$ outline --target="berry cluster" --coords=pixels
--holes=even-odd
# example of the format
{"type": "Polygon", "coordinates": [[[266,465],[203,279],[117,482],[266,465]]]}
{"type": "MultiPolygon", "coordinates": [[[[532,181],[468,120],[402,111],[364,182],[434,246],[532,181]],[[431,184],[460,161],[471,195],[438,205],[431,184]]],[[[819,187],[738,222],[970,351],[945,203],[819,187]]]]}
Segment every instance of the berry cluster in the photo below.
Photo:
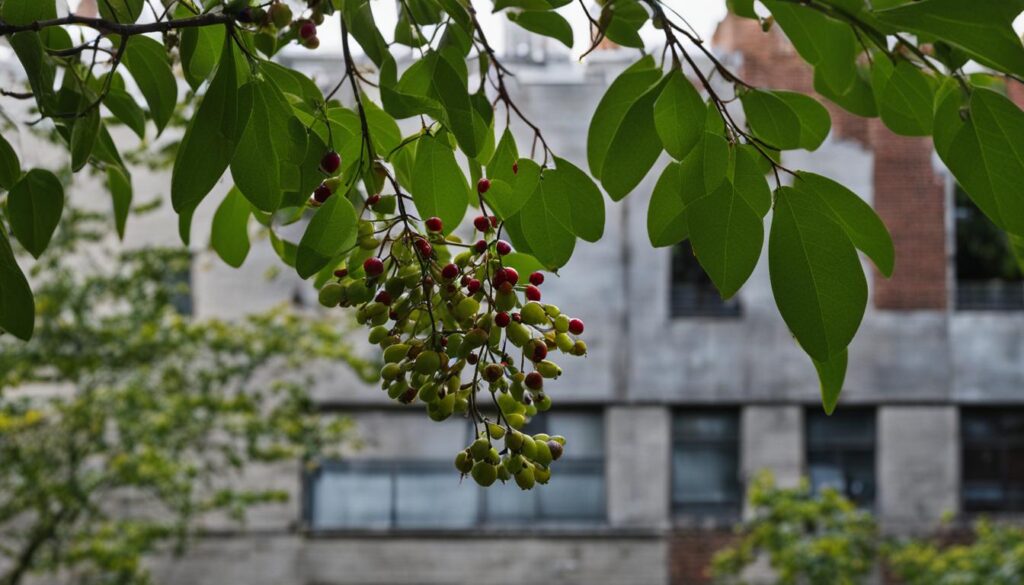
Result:
{"type": "MultiPolygon", "coordinates": [[[[471,418],[477,425],[478,439],[456,458],[456,468],[484,486],[513,478],[525,490],[550,478],[550,464],[562,455],[564,438],[520,433],[531,416],[552,406],[545,384],[561,375],[561,368],[548,357],[552,351],[582,357],[588,349],[579,337],[585,328],[582,321],[563,314],[557,306],[540,301],[544,275],[537,271],[522,280],[517,270],[502,263],[513,247],[500,238],[502,224],[495,216],[479,215],[472,223],[480,239],[469,245],[453,234],[445,235],[442,219],[433,217],[421,222],[405,211],[406,196],[395,182],[396,195],[367,197],[359,222],[357,246],[345,268],[339,268],[320,291],[319,301],[327,307],[355,307],[358,322],[370,327],[369,342],[383,349],[382,387],[391,398],[404,404],[423,403],[430,418],[439,422],[457,413],[471,418]],[[504,448],[499,451],[494,441],[504,438],[504,448]]],[[[336,187],[329,178],[314,194],[311,203],[315,205],[327,199],[336,187]]],[[[331,175],[341,163],[332,152],[322,162],[322,170],[331,175]]],[[[478,185],[481,209],[487,212],[483,196],[490,184],[483,178],[478,185]]]]}
{"type": "Polygon", "coordinates": [[[319,47],[320,43],[317,33],[317,26],[324,22],[325,16],[334,10],[330,2],[319,0],[311,0],[307,3],[309,10],[306,17],[294,19],[292,10],[286,3],[280,0],[273,0],[269,7],[257,6],[246,6],[237,12],[237,20],[242,23],[249,23],[257,25],[262,33],[280,34],[282,40],[296,39],[300,44],[310,49],[315,49],[319,47]]]}

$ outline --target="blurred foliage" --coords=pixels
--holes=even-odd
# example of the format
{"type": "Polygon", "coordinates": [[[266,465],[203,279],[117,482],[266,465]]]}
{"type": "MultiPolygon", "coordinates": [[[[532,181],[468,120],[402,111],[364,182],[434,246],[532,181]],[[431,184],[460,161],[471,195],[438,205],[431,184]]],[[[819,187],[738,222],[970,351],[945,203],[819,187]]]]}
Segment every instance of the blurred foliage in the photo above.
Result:
{"type": "Polygon", "coordinates": [[[973,543],[943,546],[927,541],[906,541],[889,545],[885,548],[887,565],[892,573],[898,577],[904,585],[1018,585],[1024,582],[1024,529],[1018,526],[997,525],[982,519],[975,526],[973,543]]]}
{"type": "Polygon", "coordinates": [[[141,584],[153,582],[142,560],[145,555],[181,552],[205,516],[215,512],[240,522],[251,507],[288,498],[286,493],[237,481],[246,470],[257,464],[298,461],[311,467],[352,436],[349,420],[320,416],[306,389],[314,382],[312,361],[327,360],[348,364],[363,378],[373,377],[373,368],[359,359],[345,342],[346,324],[284,307],[236,321],[192,320],[177,311],[188,292],[183,274],[190,269],[188,251],[155,249],[114,252],[105,244],[110,218],[105,215],[67,209],[52,246],[33,268],[38,316],[37,332],[29,344],[0,335],[0,584],[18,584],[31,574],[47,574],[47,582],[141,584]]]}

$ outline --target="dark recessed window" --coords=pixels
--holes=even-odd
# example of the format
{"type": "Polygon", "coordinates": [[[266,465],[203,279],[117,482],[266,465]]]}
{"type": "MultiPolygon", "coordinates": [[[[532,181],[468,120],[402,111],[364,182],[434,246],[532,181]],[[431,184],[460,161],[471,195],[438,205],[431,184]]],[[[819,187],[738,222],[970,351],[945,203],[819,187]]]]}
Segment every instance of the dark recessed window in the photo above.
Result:
{"type": "Polygon", "coordinates": [[[168,256],[165,274],[165,283],[169,304],[180,314],[184,316],[192,316],[194,311],[193,300],[192,265],[192,254],[189,252],[175,253],[168,256]]]}
{"type": "Polygon", "coordinates": [[[858,409],[846,407],[837,409],[830,417],[818,408],[808,409],[806,419],[806,437],[808,472],[812,488],[816,491],[827,488],[836,489],[861,507],[870,507],[874,504],[876,489],[875,455],[876,447],[876,426],[874,409],[858,409]]]}
{"type": "MultiPolygon", "coordinates": [[[[451,462],[455,454],[438,451],[436,459],[378,459],[328,462],[306,478],[306,521],[313,530],[382,529],[462,529],[484,526],[504,527],[519,525],[524,527],[590,525],[605,522],[604,432],[603,415],[596,411],[547,413],[535,417],[524,431],[531,433],[557,433],[566,436],[567,444],[563,457],[553,464],[551,482],[523,492],[512,480],[505,485],[498,482],[488,488],[480,488],[468,477],[461,481],[451,462]]],[[[468,443],[473,431],[469,427],[460,443],[468,443]]]]}
{"type": "Polygon", "coordinates": [[[964,510],[968,512],[1024,511],[1024,409],[963,409],[961,416],[962,467],[962,494],[964,510]]]}
{"type": "Polygon", "coordinates": [[[1013,252],[1007,235],[987,218],[958,186],[955,191],[956,213],[956,307],[961,310],[1015,310],[1024,309],[1024,279],[1018,259],[1013,252]]]}
{"type": "Polygon", "coordinates": [[[673,510],[677,515],[691,517],[737,517],[742,507],[742,492],[739,469],[739,413],[735,410],[693,410],[676,412],[673,423],[672,492],[673,510]]]}
{"type": "Polygon", "coordinates": [[[736,297],[724,301],[715,286],[694,255],[690,241],[685,241],[672,248],[670,295],[670,313],[672,317],[708,316],[713,317],[732,317],[740,315],[740,304],[736,297]]]}

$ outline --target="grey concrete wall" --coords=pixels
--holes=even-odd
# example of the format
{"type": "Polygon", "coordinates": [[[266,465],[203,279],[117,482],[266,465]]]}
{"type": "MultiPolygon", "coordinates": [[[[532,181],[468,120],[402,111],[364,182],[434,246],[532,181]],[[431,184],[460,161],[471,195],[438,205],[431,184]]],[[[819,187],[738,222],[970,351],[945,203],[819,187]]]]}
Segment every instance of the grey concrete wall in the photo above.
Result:
{"type": "Polygon", "coordinates": [[[741,417],[741,471],[743,479],[747,481],[763,470],[771,471],[780,486],[792,487],[797,484],[804,473],[805,454],[803,409],[798,406],[750,406],[743,409],[741,417]]]}
{"type": "Polygon", "coordinates": [[[959,418],[956,407],[944,406],[886,406],[879,409],[877,416],[878,440],[877,460],[878,478],[878,511],[884,529],[891,532],[928,531],[935,528],[945,514],[958,512],[959,504],[960,474],[959,418]]]}
{"type": "Polygon", "coordinates": [[[671,417],[668,409],[657,407],[616,406],[606,410],[608,520],[613,527],[666,528],[670,519],[669,513],[671,460],[671,417]]]}

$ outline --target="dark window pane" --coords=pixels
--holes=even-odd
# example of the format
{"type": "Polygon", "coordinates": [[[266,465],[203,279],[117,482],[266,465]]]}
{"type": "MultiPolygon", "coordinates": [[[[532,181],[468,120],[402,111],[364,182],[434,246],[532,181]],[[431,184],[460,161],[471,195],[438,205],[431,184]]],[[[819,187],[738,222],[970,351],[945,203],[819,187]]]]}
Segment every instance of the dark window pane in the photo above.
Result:
{"type": "Polygon", "coordinates": [[[312,525],[314,529],[369,528],[381,529],[390,526],[392,481],[390,472],[385,470],[325,469],[318,476],[313,484],[311,497],[312,525]]]}
{"type": "Polygon", "coordinates": [[[485,501],[484,512],[485,516],[484,522],[491,525],[514,524],[527,524],[537,521],[537,507],[536,490],[550,487],[546,486],[529,491],[521,490],[513,480],[505,484],[497,482],[485,490],[480,488],[485,501]]]}
{"type": "Polygon", "coordinates": [[[708,411],[678,412],[674,419],[674,440],[672,460],[672,497],[675,510],[687,516],[709,516],[732,515],[738,513],[742,498],[739,477],[739,417],[736,411],[708,411]]]}
{"type": "Polygon", "coordinates": [[[460,528],[471,527],[476,523],[478,515],[478,506],[477,499],[479,492],[472,483],[465,481],[460,482],[458,476],[447,466],[431,469],[415,469],[399,471],[396,475],[396,525],[400,528],[460,528]]]}
{"type": "Polygon", "coordinates": [[[737,316],[741,313],[738,299],[723,300],[713,283],[694,256],[692,247],[689,241],[685,241],[672,248],[672,262],[670,296],[670,313],[673,317],[688,316],[737,316]]]}
{"type": "Polygon", "coordinates": [[[580,465],[561,469],[556,466],[550,483],[541,487],[538,491],[540,517],[545,520],[557,520],[586,522],[603,520],[605,510],[605,493],[603,471],[598,465],[580,465]]]}
{"type": "Polygon", "coordinates": [[[962,483],[964,508],[969,511],[986,512],[1010,511],[1014,512],[1024,510],[1024,432],[1024,410],[980,408],[963,410],[961,417],[962,447],[962,483]]]}
{"type": "Polygon", "coordinates": [[[987,218],[958,186],[956,190],[956,234],[957,308],[963,310],[999,310],[1024,308],[1024,283],[1019,265],[1009,245],[1007,235],[987,218]]]}
{"type": "Polygon", "coordinates": [[[819,491],[828,488],[837,490],[859,505],[869,507],[874,503],[876,489],[875,454],[875,413],[870,410],[848,408],[838,410],[831,417],[816,408],[808,410],[806,418],[806,430],[808,473],[813,491],[819,491]]]}

